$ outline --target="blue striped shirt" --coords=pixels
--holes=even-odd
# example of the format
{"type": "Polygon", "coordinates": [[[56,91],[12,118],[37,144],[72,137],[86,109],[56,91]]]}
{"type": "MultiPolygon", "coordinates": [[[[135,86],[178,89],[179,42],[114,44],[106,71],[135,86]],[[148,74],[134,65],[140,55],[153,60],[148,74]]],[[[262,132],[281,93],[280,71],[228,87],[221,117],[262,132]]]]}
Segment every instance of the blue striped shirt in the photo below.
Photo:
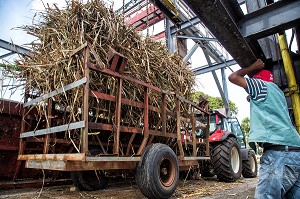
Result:
{"type": "Polygon", "coordinates": [[[264,101],[267,95],[267,87],[264,81],[259,79],[253,78],[245,78],[247,86],[246,92],[250,95],[251,99],[259,102],[262,101],[264,101]]]}
{"type": "MultiPolygon", "coordinates": [[[[259,101],[257,102],[263,101],[266,99],[267,93],[267,87],[264,81],[259,79],[253,78],[245,78],[247,86],[246,92],[248,93],[252,100],[259,101]]],[[[267,143],[263,143],[259,142],[258,144],[260,147],[264,147],[272,145],[273,144],[267,143]]]]}

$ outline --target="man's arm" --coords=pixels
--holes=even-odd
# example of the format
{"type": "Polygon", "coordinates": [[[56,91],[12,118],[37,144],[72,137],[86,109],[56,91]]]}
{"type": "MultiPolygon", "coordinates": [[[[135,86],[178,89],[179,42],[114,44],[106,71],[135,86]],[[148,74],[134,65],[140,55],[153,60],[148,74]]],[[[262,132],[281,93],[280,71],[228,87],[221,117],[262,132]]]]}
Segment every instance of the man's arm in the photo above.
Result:
{"type": "Polygon", "coordinates": [[[242,87],[245,89],[247,89],[246,79],[245,81],[244,76],[256,70],[259,70],[263,68],[264,67],[264,63],[259,59],[258,60],[249,66],[245,68],[242,68],[238,70],[237,71],[232,73],[228,78],[231,83],[232,81],[232,83],[242,87]]]}

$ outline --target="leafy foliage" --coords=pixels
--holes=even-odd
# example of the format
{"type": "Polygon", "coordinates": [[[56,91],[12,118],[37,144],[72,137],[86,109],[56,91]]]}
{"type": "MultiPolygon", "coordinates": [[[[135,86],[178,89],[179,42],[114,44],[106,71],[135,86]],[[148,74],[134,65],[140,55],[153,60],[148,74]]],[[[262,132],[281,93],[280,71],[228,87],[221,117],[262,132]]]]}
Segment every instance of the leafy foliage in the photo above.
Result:
{"type": "Polygon", "coordinates": [[[250,121],[249,117],[247,117],[243,119],[241,125],[241,127],[246,137],[248,137],[250,132],[250,121]]]}
{"type": "MultiPolygon", "coordinates": [[[[191,100],[196,103],[198,103],[198,100],[200,95],[207,99],[208,100],[210,104],[210,108],[213,109],[224,108],[224,104],[221,97],[213,97],[203,93],[204,92],[197,91],[193,93],[192,98],[191,100]]],[[[231,110],[233,115],[237,115],[238,114],[238,110],[237,106],[233,102],[229,100],[229,104],[230,110],[231,110]]]]}

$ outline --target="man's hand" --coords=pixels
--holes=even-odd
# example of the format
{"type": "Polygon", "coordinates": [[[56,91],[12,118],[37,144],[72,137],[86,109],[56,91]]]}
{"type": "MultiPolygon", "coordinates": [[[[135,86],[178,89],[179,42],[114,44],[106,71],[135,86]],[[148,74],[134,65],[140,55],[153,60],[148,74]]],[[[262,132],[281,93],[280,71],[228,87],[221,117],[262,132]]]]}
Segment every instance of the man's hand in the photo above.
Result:
{"type": "Polygon", "coordinates": [[[261,59],[258,59],[258,60],[254,62],[254,63],[249,66],[252,70],[259,70],[263,69],[265,65],[264,62],[263,63],[261,59]]]}
{"type": "Polygon", "coordinates": [[[249,66],[245,68],[242,68],[237,71],[232,73],[228,78],[231,83],[232,81],[232,83],[242,87],[245,89],[247,89],[246,79],[245,81],[244,76],[254,71],[263,69],[265,65],[264,64],[262,61],[262,60],[259,59],[254,62],[254,63],[249,66]]]}

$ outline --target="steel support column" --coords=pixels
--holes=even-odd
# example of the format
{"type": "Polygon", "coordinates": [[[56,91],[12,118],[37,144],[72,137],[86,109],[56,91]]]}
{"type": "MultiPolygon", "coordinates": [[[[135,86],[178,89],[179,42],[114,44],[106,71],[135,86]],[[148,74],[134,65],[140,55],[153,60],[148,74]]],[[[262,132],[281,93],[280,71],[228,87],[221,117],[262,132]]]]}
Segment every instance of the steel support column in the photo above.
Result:
{"type": "MultiPolygon", "coordinates": [[[[211,71],[215,81],[220,94],[226,110],[226,113],[229,113],[229,104],[222,89],[221,85],[217,76],[216,72],[214,71],[215,70],[211,71]]],[[[207,50],[203,50],[205,56],[208,63],[208,65],[210,65],[211,67],[212,63],[211,60],[207,52],[205,51],[207,50]]]]}
{"type": "Polygon", "coordinates": [[[174,52],[174,45],[173,38],[171,34],[170,27],[171,27],[171,23],[169,19],[165,19],[166,21],[165,20],[166,24],[166,31],[167,43],[168,51],[170,52],[174,52]]]}
{"type": "Polygon", "coordinates": [[[183,62],[187,62],[197,49],[198,48],[198,44],[195,44],[188,53],[183,59],[183,62]]]}

